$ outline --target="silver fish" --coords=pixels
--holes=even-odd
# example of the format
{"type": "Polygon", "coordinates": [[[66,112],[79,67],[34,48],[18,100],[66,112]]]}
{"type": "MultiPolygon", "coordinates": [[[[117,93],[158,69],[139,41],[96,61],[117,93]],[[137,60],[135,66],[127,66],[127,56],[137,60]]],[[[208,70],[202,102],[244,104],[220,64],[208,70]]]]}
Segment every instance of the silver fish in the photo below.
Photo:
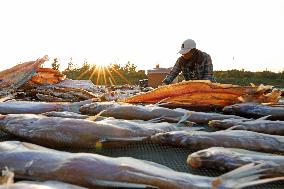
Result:
{"type": "Polygon", "coordinates": [[[111,118],[107,118],[100,121],[92,121],[84,119],[65,118],[57,117],[48,117],[40,115],[30,114],[10,114],[0,116],[0,129],[5,131],[14,135],[44,146],[59,147],[83,147],[87,148],[100,146],[101,144],[115,146],[124,144],[123,141],[126,143],[137,142],[144,140],[157,133],[177,130],[181,130],[176,124],[172,124],[165,122],[159,123],[155,123],[138,120],[136,121],[122,120],[111,118]]]}
{"type": "Polygon", "coordinates": [[[54,103],[38,102],[22,101],[18,101],[12,100],[14,101],[10,101],[0,102],[0,114],[30,114],[28,113],[34,114],[38,114],[46,112],[55,111],[67,111],[78,112],[80,107],[84,105],[88,104],[94,101],[92,100],[87,100],[79,102],[71,103],[54,103]]]}
{"type": "Polygon", "coordinates": [[[232,170],[247,164],[250,163],[262,162],[266,162],[268,167],[270,168],[268,171],[269,175],[278,176],[284,175],[284,156],[273,154],[258,152],[234,148],[213,147],[208,149],[203,150],[190,154],[187,159],[187,164],[194,168],[210,168],[222,170],[222,171],[227,170],[232,170]]]}
{"type": "Polygon", "coordinates": [[[249,164],[238,169],[218,177],[211,177],[195,175],[175,171],[165,166],[152,162],[126,157],[113,158],[95,154],[62,152],[45,148],[35,145],[27,143],[23,143],[16,141],[7,141],[5,142],[0,142],[0,169],[7,167],[14,172],[16,178],[48,180],[54,180],[91,188],[97,188],[109,186],[131,186],[132,183],[138,185],[152,186],[164,189],[190,189],[192,188],[199,189],[220,188],[225,189],[240,188],[265,182],[269,182],[275,180],[284,179],[282,178],[276,178],[268,180],[259,180],[259,178],[266,169],[263,169],[264,164],[249,164]]]}
{"type": "Polygon", "coordinates": [[[194,131],[190,132],[184,131],[175,131],[163,133],[159,133],[151,137],[152,141],[162,144],[172,145],[186,147],[199,150],[204,149],[211,147],[219,147],[240,148],[250,150],[272,152],[284,152],[284,136],[271,135],[253,132],[251,131],[235,130],[210,132],[198,131],[194,131]]]}
{"type": "Polygon", "coordinates": [[[200,124],[207,124],[211,120],[215,120],[233,118],[237,119],[242,117],[231,115],[225,115],[217,113],[211,113],[199,112],[183,110],[184,111],[177,110],[151,105],[141,106],[143,105],[134,105],[125,103],[105,102],[96,102],[94,103],[85,105],[80,108],[80,112],[86,114],[95,115],[101,112],[101,116],[119,118],[117,119],[122,119],[149,120],[153,119],[160,118],[165,121],[170,122],[178,122],[183,119],[186,121],[194,122],[200,124]]]}
{"type": "Polygon", "coordinates": [[[229,106],[227,106],[223,108],[223,112],[227,114],[234,114],[239,115],[244,117],[253,118],[258,118],[266,116],[270,116],[269,119],[274,120],[280,120],[284,121],[284,105],[264,105],[253,103],[242,103],[240,104],[236,104],[229,106]]]}
{"type": "Polygon", "coordinates": [[[241,130],[245,130],[263,133],[275,135],[284,135],[284,121],[274,121],[261,119],[253,120],[232,119],[231,119],[227,119],[223,120],[213,120],[209,122],[209,126],[219,129],[228,129],[241,130]]]}
{"type": "Polygon", "coordinates": [[[1,185],[0,184],[0,189],[87,189],[87,188],[74,185],[61,182],[57,181],[47,181],[43,182],[29,181],[21,181],[13,184],[1,185]]]}

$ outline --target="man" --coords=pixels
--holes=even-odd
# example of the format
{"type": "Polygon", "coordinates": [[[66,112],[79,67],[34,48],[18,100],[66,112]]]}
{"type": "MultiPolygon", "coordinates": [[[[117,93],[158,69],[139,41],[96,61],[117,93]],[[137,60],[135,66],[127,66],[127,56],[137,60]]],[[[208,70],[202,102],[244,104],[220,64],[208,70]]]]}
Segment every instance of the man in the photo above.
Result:
{"type": "Polygon", "coordinates": [[[178,58],[174,66],[170,72],[163,81],[163,84],[170,84],[179,74],[182,71],[185,80],[209,80],[214,81],[213,76],[213,67],[211,58],[208,54],[197,49],[196,50],[196,45],[195,41],[191,39],[187,39],[182,43],[181,50],[178,52],[183,55],[182,56],[178,58]]]}

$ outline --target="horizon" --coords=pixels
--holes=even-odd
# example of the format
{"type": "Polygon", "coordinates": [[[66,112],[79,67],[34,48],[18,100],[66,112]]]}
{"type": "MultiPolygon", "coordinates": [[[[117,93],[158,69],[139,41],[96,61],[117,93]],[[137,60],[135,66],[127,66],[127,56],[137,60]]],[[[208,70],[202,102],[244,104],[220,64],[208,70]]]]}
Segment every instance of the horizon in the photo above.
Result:
{"type": "MultiPolygon", "coordinates": [[[[2,21],[0,36],[1,44],[0,71],[14,66],[18,63],[34,60],[42,57],[46,54],[50,56],[50,61],[54,58],[59,58],[63,68],[67,67],[70,57],[80,66],[86,58],[90,64],[106,65],[112,63],[124,65],[129,61],[137,66],[139,70],[153,69],[156,64],[166,68],[173,66],[176,60],[180,55],[177,54],[183,41],[189,37],[196,41],[198,49],[209,54],[212,59],[214,71],[223,71],[235,69],[255,72],[268,70],[276,73],[284,71],[284,59],[282,47],[284,43],[284,15],[284,1],[278,0],[252,0],[248,1],[242,0],[220,0],[212,1],[208,0],[194,1],[188,0],[166,1],[158,0],[154,1],[108,0],[102,1],[80,0],[63,0],[59,1],[51,0],[38,1],[34,0],[12,0],[0,2],[0,14],[2,21]]],[[[50,66],[47,62],[45,65],[50,66]]]]}

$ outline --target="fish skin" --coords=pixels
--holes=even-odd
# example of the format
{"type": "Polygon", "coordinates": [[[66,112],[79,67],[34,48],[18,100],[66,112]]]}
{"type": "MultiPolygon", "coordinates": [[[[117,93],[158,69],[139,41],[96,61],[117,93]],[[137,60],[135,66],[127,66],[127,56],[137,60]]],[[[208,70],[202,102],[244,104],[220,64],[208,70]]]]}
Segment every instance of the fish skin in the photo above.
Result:
{"type": "Polygon", "coordinates": [[[264,171],[263,165],[249,165],[242,167],[241,171],[235,171],[231,172],[231,176],[209,177],[180,172],[175,171],[165,166],[152,162],[125,157],[112,158],[96,154],[78,153],[72,153],[46,149],[36,145],[15,141],[7,141],[5,142],[0,142],[0,169],[7,167],[13,171],[16,178],[47,180],[55,180],[68,183],[90,188],[99,188],[99,180],[108,181],[143,184],[158,187],[162,189],[188,189],[192,188],[201,189],[218,188],[227,189],[238,188],[240,178],[243,182],[249,182],[258,181],[259,176],[254,174],[264,171]],[[257,176],[253,179],[249,179],[252,175],[257,176]],[[235,178],[236,174],[239,177],[235,178]]]}
{"type": "Polygon", "coordinates": [[[94,148],[100,142],[105,145],[116,146],[124,145],[123,141],[126,141],[126,144],[133,142],[138,142],[157,133],[178,130],[182,130],[174,124],[166,123],[168,122],[158,123],[154,123],[142,121],[141,120],[135,121],[120,120],[112,118],[108,118],[100,121],[92,121],[84,119],[53,117],[48,117],[40,115],[30,114],[10,114],[0,119],[0,128],[5,131],[10,133],[16,136],[33,142],[40,145],[60,148],[61,147],[71,147],[94,148]],[[119,142],[108,143],[108,140],[115,140],[119,142]]]}
{"type": "Polygon", "coordinates": [[[171,145],[176,146],[187,147],[198,150],[205,149],[211,147],[219,147],[238,148],[257,151],[272,152],[284,152],[284,137],[282,136],[263,134],[250,131],[236,130],[225,130],[223,131],[210,132],[198,131],[187,132],[185,131],[175,131],[163,133],[159,133],[151,137],[151,141],[161,144],[171,145]]]}
{"type": "Polygon", "coordinates": [[[283,136],[284,134],[284,121],[276,121],[258,119],[256,120],[243,119],[245,120],[239,119],[226,119],[222,120],[214,120],[210,121],[208,125],[214,128],[221,129],[227,129],[231,128],[235,130],[246,130],[251,131],[268,134],[275,135],[279,135],[283,136]]]}
{"type": "Polygon", "coordinates": [[[17,65],[11,68],[0,72],[0,87],[3,91],[3,88],[10,89],[16,89],[18,88],[26,82],[30,80],[36,73],[37,69],[46,61],[49,59],[47,55],[44,56],[44,57],[35,61],[31,61],[20,64],[17,65]]]}
{"type": "Polygon", "coordinates": [[[43,102],[23,101],[12,101],[0,102],[0,114],[26,114],[30,113],[35,114],[39,114],[52,111],[67,111],[78,112],[80,107],[81,106],[93,102],[92,98],[91,100],[87,100],[79,102],[71,103],[51,103],[43,102]]]}
{"type": "Polygon", "coordinates": [[[231,118],[241,119],[243,118],[238,116],[232,115],[225,115],[217,113],[210,113],[190,111],[187,110],[179,111],[167,108],[151,105],[146,105],[144,106],[140,105],[136,105],[124,103],[106,102],[97,102],[85,105],[80,108],[80,112],[84,114],[93,115],[98,115],[101,111],[101,116],[109,117],[113,117],[118,119],[122,119],[149,120],[157,118],[161,118],[165,121],[170,122],[178,122],[184,115],[188,115],[187,121],[194,122],[200,124],[206,124],[212,120],[226,119],[231,118]]]}
{"type": "Polygon", "coordinates": [[[269,105],[265,105],[254,103],[239,103],[241,104],[236,104],[229,106],[227,106],[223,108],[223,112],[226,114],[232,114],[241,116],[249,118],[258,118],[270,115],[271,116],[267,119],[274,120],[280,120],[284,121],[284,106],[269,105]]]}
{"type": "Polygon", "coordinates": [[[278,102],[281,94],[280,90],[274,90],[270,93],[264,94],[273,87],[271,86],[264,86],[262,85],[258,87],[254,86],[243,86],[228,84],[213,83],[209,81],[205,80],[196,80],[194,81],[187,81],[175,84],[163,86],[148,92],[129,97],[123,100],[123,102],[130,103],[152,103],[165,102],[164,106],[177,107],[185,107],[196,110],[202,110],[206,109],[210,110],[219,109],[225,106],[245,101],[266,103],[267,102],[278,102]]]}
{"type": "Polygon", "coordinates": [[[16,183],[7,185],[0,185],[0,189],[87,189],[87,188],[74,185],[61,182],[57,181],[47,181],[43,182],[31,181],[21,181],[16,183]]]}
{"type": "Polygon", "coordinates": [[[230,148],[216,147],[212,147],[207,149],[198,151],[193,153],[188,156],[187,161],[188,166],[195,168],[203,168],[218,169],[222,171],[229,171],[250,163],[257,162],[267,162],[267,167],[272,168],[268,170],[269,176],[280,176],[284,174],[284,156],[280,155],[244,150],[245,149],[230,148]]]}

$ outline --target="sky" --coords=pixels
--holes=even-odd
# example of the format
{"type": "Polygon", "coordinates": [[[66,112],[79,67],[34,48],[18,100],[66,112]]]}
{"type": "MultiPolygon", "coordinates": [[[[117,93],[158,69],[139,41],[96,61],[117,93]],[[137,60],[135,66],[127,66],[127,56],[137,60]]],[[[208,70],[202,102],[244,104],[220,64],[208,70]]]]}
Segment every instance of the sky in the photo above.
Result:
{"type": "MultiPolygon", "coordinates": [[[[170,0],[30,0],[0,0],[0,51],[0,70],[6,69],[18,63],[36,59],[45,55],[49,55],[50,59],[59,58],[62,64],[61,69],[65,68],[70,58],[79,66],[86,60],[92,64],[101,64],[118,63],[122,65],[129,61],[137,65],[139,69],[153,69],[157,63],[162,67],[172,67],[179,56],[178,52],[183,41],[190,38],[196,41],[197,48],[211,55],[214,70],[244,69],[250,71],[259,71],[268,70],[277,72],[284,71],[284,0],[170,0]]],[[[49,61],[45,66],[51,66],[49,61]]]]}

